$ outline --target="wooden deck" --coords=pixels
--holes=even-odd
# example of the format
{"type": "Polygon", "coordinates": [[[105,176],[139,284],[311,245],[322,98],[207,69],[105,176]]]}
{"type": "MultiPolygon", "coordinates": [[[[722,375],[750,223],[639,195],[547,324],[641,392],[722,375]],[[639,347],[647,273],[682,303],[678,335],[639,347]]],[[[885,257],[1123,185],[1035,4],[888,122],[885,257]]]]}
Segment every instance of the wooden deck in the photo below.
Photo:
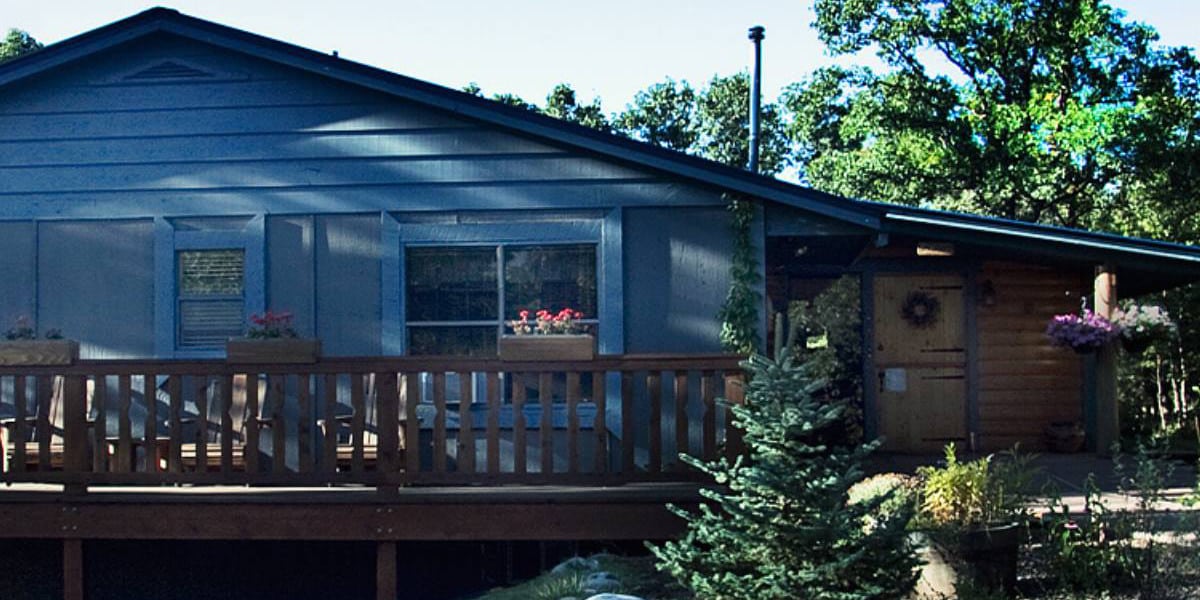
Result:
{"type": "Polygon", "coordinates": [[[719,397],[735,403],[742,398],[742,373],[735,356],[605,356],[589,361],[512,362],[413,358],[326,359],[313,364],[230,364],[223,361],[83,361],[71,366],[0,367],[0,415],[4,418],[0,497],[0,538],[61,540],[64,599],[85,597],[86,540],[242,540],[375,543],[375,597],[389,600],[397,597],[397,543],[419,541],[562,541],[667,539],[680,534],[683,523],[666,509],[668,503],[690,508],[700,504],[700,478],[677,457],[682,453],[708,459],[741,453],[741,439],[719,397]]]}
{"type": "Polygon", "coordinates": [[[637,539],[672,536],[676,526],[663,508],[667,502],[696,504],[699,478],[677,458],[681,452],[708,459],[740,452],[740,442],[718,397],[738,401],[743,390],[736,356],[606,356],[586,361],[512,362],[399,357],[332,359],[310,364],[232,364],[221,361],[82,361],[72,366],[0,367],[0,410],[13,416],[5,432],[5,464],[0,474],[0,537],[82,538],[345,539],[637,539]]]}

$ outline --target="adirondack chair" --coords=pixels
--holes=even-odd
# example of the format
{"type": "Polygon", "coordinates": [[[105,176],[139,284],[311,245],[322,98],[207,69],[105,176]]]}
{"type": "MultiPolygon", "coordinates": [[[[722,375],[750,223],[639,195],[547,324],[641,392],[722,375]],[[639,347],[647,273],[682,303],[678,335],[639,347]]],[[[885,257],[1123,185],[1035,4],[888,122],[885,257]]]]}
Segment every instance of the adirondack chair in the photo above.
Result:
{"type": "MultiPolygon", "coordinates": [[[[363,435],[363,469],[369,471],[378,469],[379,432],[377,411],[378,399],[378,389],[373,374],[366,374],[363,383],[364,422],[363,435]]],[[[328,439],[329,428],[333,427],[337,441],[335,453],[337,472],[353,470],[354,458],[354,446],[352,440],[352,425],[355,417],[353,413],[328,416],[317,421],[318,427],[323,439],[328,439]]],[[[399,461],[403,464],[405,444],[404,416],[402,413],[399,428],[399,461]]]]}
{"type": "MultiPolygon", "coordinates": [[[[48,389],[39,389],[37,385],[27,386],[25,398],[27,411],[19,421],[17,417],[0,419],[0,442],[4,447],[2,468],[6,473],[11,469],[33,471],[61,470],[64,464],[63,425],[62,411],[64,382],[62,377],[53,377],[49,382],[48,389]],[[41,453],[42,437],[48,437],[48,464],[43,464],[41,453]],[[39,426],[38,421],[44,410],[48,417],[46,422],[39,426]],[[15,462],[23,454],[20,466],[15,462]],[[24,453],[17,452],[19,443],[24,453]],[[23,434],[18,436],[18,429],[23,434]],[[18,427],[19,423],[25,426],[18,427]]],[[[90,431],[95,421],[89,417],[87,423],[90,431]]]]}
{"type": "MultiPolygon", "coordinates": [[[[201,444],[197,442],[185,442],[180,444],[180,466],[183,471],[220,471],[222,467],[221,418],[221,392],[218,379],[209,379],[201,391],[205,396],[208,417],[202,422],[196,417],[182,417],[179,422],[187,428],[200,428],[205,434],[203,465],[200,456],[201,444]]],[[[246,412],[247,392],[246,375],[237,375],[232,378],[232,392],[229,412],[233,427],[231,465],[233,471],[244,471],[246,467],[245,452],[246,431],[249,417],[246,412]]],[[[171,465],[168,447],[159,450],[159,469],[170,470],[171,465]]],[[[265,397],[265,386],[259,385],[258,392],[260,407],[265,397]]],[[[190,440],[199,436],[191,435],[190,440]]]]}

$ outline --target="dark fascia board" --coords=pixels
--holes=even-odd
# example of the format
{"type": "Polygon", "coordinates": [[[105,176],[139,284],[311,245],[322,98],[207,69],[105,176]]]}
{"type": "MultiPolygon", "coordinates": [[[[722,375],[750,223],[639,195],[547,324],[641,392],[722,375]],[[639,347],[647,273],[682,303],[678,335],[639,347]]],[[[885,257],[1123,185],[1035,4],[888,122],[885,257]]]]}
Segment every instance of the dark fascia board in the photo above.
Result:
{"type": "Polygon", "coordinates": [[[0,65],[0,87],[4,86],[154,32],[164,32],[225,48],[371,89],[527,135],[587,151],[633,165],[649,168],[671,177],[703,183],[732,192],[789,205],[861,227],[876,229],[880,223],[878,214],[852,201],[703,159],[510,106],[473,95],[179,13],[172,9],[155,8],[63,41],[0,65]]]}
{"type": "Polygon", "coordinates": [[[973,238],[990,237],[1013,249],[1026,250],[1037,248],[1057,249],[1061,254],[1079,257],[1090,256],[1100,263],[1107,257],[1153,261],[1165,261],[1187,265],[1200,273],[1200,248],[1193,246],[999,218],[909,207],[868,203],[883,209],[884,231],[926,232],[932,234],[958,233],[956,237],[969,236],[973,238]]]}

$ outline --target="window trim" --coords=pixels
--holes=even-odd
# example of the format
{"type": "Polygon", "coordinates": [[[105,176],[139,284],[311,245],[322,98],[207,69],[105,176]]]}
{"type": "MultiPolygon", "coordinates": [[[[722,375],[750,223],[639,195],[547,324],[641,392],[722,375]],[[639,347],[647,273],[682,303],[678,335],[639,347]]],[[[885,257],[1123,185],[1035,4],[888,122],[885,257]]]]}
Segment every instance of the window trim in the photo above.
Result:
{"type": "Polygon", "coordinates": [[[455,216],[433,222],[401,222],[387,212],[382,234],[385,245],[383,298],[384,316],[384,353],[403,355],[408,353],[408,328],[406,306],[406,248],[414,246],[596,244],[598,322],[602,323],[599,344],[601,353],[619,353],[623,351],[624,341],[622,310],[623,298],[621,230],[621,208],[616,208],[597,218],[575,218],[560,220],[538,219],[515,213],[511,219],[485,223],[462,222],[455,216]]]}
{"type": "Polygon", "coordinates": [[[244,314],[248,315],[265,310],[265,215],[257,215],[250,218],[241,230],[176,230],[167,217],[156,217],[155,224],[155,355],[162,358],[222,358],[225,353],[224,347],[178,348],[179,321],[178,308],[179,295],[177,254],[181,250],[204,250],[241,249],[244,254],[244,314]]]}
{"type": "MultiPolygon", "coordinates": [[[[601,293],[599,279],[603,263],[601,259],[601,247],[599,241],[555,241],[553,242],[514,242],[492,243],[479,242],[466,244],[442,243],[413,243],[405,245],[405,252],[409,248],[447,248],[480,247],[493,248],[495,252],[498,315],[496,319],[478,320],[416,321],[405,320],[403,324],[403,339],[406,349],[411,348],[410,327],[496,327],[497,338],[505,334],[506,324],[516,315],[508,316],[507,298],[505,250],[512,248],[545,248],[559,246],[591,246],[595,252],[596,302],[598,308],[601,293]]],[[[597,331],[601,331],[600,325],[601,319],[597,314],[591,317],[578,320],[580,324],[597,326],[597,331]]],[[[401,294],[407,304],[407,278],[402,283],[401,294]]]]}

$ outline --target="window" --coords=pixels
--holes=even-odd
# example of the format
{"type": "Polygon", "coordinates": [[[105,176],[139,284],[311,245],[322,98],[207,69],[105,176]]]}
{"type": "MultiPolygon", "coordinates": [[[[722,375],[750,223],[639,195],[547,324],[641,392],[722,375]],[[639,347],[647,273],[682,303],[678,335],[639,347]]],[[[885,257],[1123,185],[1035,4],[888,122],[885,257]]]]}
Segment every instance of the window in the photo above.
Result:
{"type": "Polygon", "coordinates": [[[431,355],[495,356],[498,336],[506,331],[505,321],[516,318],[518,311],[544,308],[555,311],[568,307],[585,313],[584,321],[594,332],[597,325],[596,247],[592,244],[558,244],[554,245],[510,245],[409,247],[406,252],[406,292],[408,348],[411,355],[431,355]]]}
{"type": "Polygon", "coordinates": [[[219,348],[227,338],[242,335],[245,321],[245,251],[241,249],[214,249],[210,250],[190,250],[177,252],[177,325],[176,347],[180,349],[219,348]]]}

